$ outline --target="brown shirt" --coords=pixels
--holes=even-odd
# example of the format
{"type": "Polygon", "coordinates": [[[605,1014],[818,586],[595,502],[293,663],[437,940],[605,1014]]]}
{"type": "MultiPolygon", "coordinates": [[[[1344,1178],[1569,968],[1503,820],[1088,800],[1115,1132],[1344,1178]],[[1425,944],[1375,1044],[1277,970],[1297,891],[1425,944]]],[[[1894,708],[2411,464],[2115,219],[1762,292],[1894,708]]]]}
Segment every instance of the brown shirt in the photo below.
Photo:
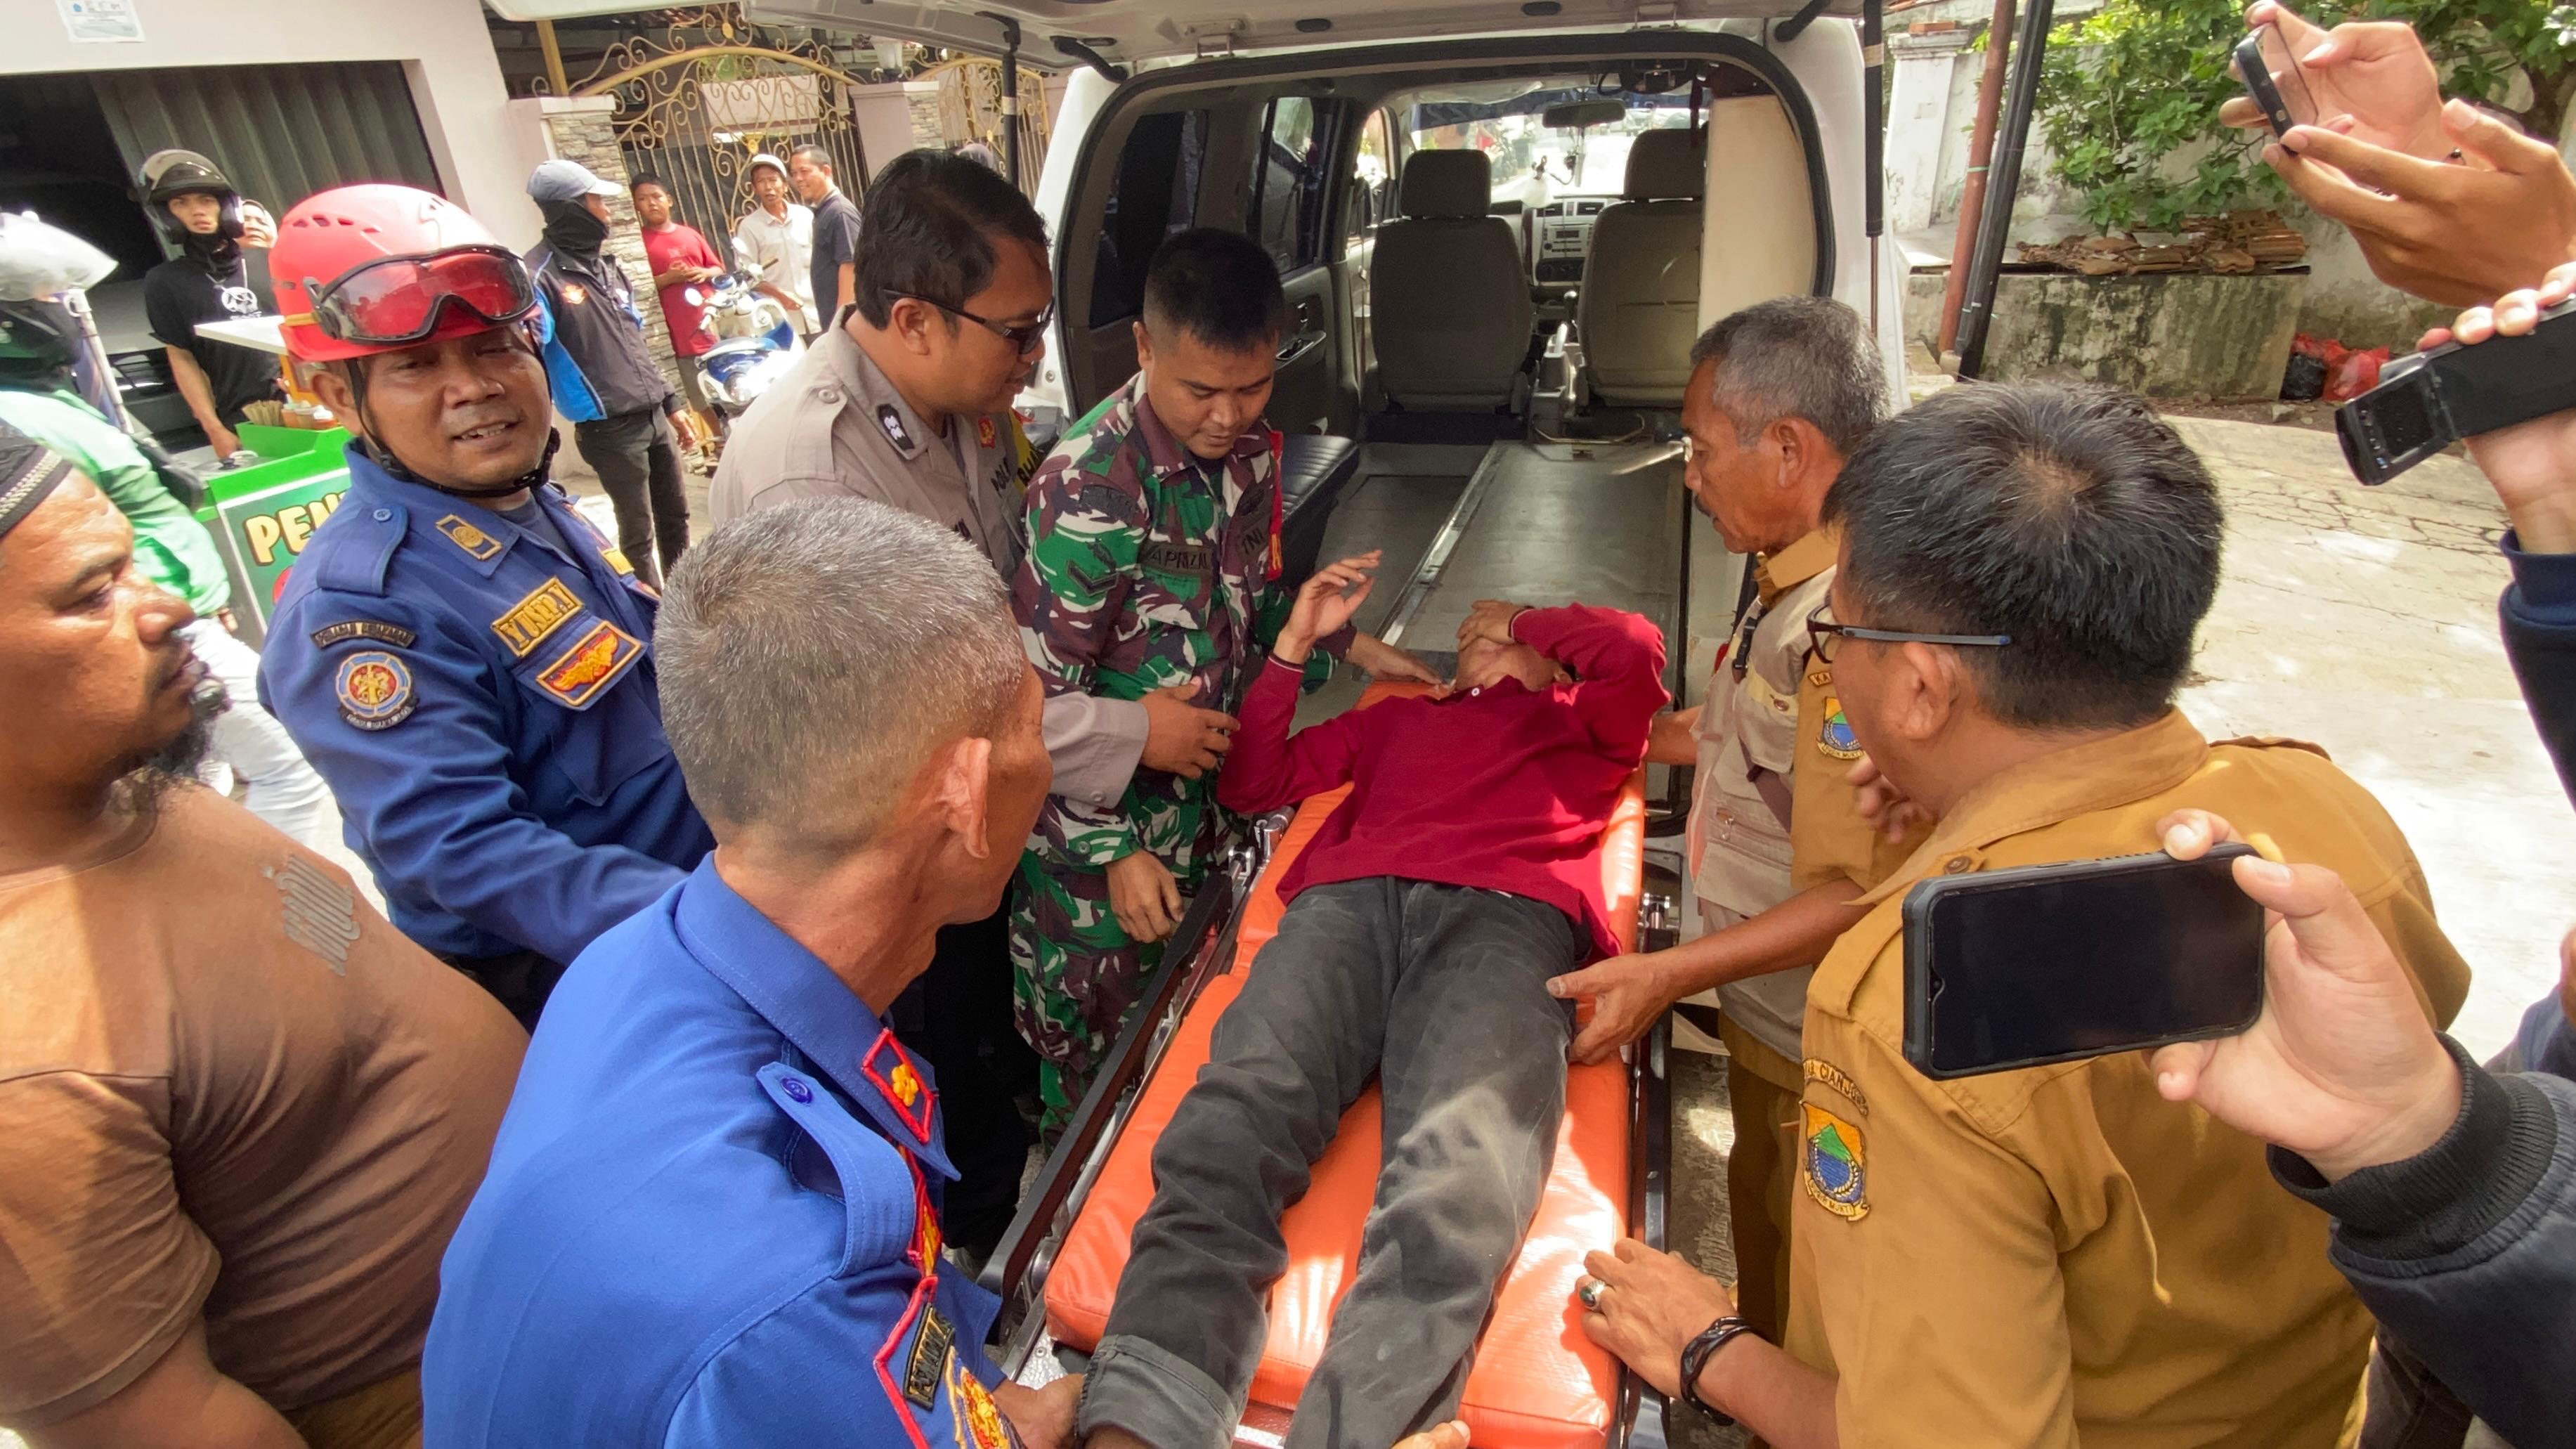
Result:
{"type": "Polygon", "coordinates": [[[2356,1394],[2372,1322],[2327,1258],[2328,1219],[2272,1182],[2260,1143],[2158,1093],[2141,1052],[1944,1082],[1923,1077],[1903,1061],[1902,896],[1923,876],[2153,852],[2157,820],[2178,807],[2211,809],[2278,858],[2323,864],[2341,873],[2424,992],[2433,1019],[2446,1023],[2465,997],[2469,970],[2435,924],[2421,869],[2394,823],[2372,797],[2311,747],[2273,740],[2208,744],[2178,711],[2138,730],[2048,755],[1981,786],[1952,810],[1906,867],[1866,898],[1876,908],[1827,955],[1809,989],[1788,1349],[1837,1378],[1840,1431],[1845,1443],[2133,1446],[2334,1445],[2356,1394]],[[1853,1165],[1819,1177],[1820,1151],[1853,1165]]]}
{"type": "MultiPolygon", "coordinates": [[[[1922,836],[1891,845],[1860,815],[1847,773],[1861,752],[1843,722],[1829,667],[1814,656],[1808,618],[1827,598],[1838,550],[1838,534],[1821,528],[1758,563],[1757,596],[1723,656],[1700,720],[1698,765],[1688,842],[1693,883],[1711,921],[1758,916],[1796,893],[1842,878],[1868,888],[1902,865],[1922,836]]],[[[1813,967],[1801,966],[1720,986],[1716,991],[1727,1020],[1793,1065],[1799,1058],[1804,996],[1813,967]]]]}
{"type": "Polygon", "coordinates": [[[525,1042],[516,1024],[483,990],[414,946],[359,897],[345,874],[227,800],[187,786],[91,860],[0,879],[0,1294],[0,1422],[43,1425],[96,1405],[130,1384],[203,1315],[213,1365],[284,1410],[352,1391],[415,1365],[434,1303],[440,1256],[482,1173],[525,1042]]]}

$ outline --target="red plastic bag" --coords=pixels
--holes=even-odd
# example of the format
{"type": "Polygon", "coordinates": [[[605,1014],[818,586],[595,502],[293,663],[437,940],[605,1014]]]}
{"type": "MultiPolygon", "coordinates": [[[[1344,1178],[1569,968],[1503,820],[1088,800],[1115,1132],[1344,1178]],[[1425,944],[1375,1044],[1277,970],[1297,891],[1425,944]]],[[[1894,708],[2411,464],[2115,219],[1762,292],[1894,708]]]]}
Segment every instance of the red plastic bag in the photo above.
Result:
{"type": "Polygon", "coordinates": [[[2390,359],[2390,350],[2384,346],[2355,352],[2345,352],[2341,358],[2330,360],[2323,396],[2325,401],[2340,404],[2376,387],[2383,367],[2390,359]]]}

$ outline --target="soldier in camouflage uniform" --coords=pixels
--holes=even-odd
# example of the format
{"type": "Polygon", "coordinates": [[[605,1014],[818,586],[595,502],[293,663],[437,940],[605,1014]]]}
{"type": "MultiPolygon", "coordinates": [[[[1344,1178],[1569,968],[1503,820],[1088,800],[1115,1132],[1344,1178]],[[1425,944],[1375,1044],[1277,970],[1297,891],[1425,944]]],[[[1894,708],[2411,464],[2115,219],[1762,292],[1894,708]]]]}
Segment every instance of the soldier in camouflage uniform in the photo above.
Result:
{"type": "MultiPolygon", "coordinates": [[[[1067,431],[1027,487],[1027,547],[1013,591],[1026,649],[1051,698],[1069,693],[1133,702],[1173,686],[1187,689],[1195,706],[1231,713],[1286,618],[1293,595],[1278,584],[1279,440],[1262,418],[1286,310],[1275,267],[1258,245],[1235,233],[1201,229],[1168,240],[1149,270],[1144,320],[1136,327],[1141,372],[1067,431]]],[[[1140,940],[1113,906],[1112,865],[1142,855],[1130,873],[1169,872],[1165,900],[1194,890],[1233,827],[1216,802],[1212,774],[1158,767],[1150,747],[1121,798],[1103,805],[1051,795],[1025,851],[1010,925],[1018,1027],[1039,1054],[1046,1129],[1060,1131],[1159,952],[1178,910],[1148,911],[1156,925],[1140,940]]],[[[1374,673],[1437,680],[1413,656],[1347,630],[1322,648],[1374,673]]]]}

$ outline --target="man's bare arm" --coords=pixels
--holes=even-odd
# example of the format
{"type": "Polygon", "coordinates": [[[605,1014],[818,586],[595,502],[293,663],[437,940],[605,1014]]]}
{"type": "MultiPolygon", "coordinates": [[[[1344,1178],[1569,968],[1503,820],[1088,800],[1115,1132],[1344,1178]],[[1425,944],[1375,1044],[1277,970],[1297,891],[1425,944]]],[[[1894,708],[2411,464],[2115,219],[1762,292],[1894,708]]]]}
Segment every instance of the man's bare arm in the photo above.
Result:
{"type": "Polygon", "coordinates": [[[305,1441],[275,1409],[244,1386],[216,1370],[208,1356],[204,1326],[200,1320],[137,1380],[106,1400],[64,1420],[43,1427],[19,1429],[31,1449],[305,1449],[305,1441]]]}
{"type": "Polygon", "coordinates": [[[1701,706],[1667,711],[1656,716],[1652,723],[1646,758],[1646,763],[1673,766],[1689,766],[1697,764],[1698,748],[1696,732],[1701,706]]]}
{"type": "Polygon", "coordinates": [[[237,435],[223,426],[212,392],[210,381],[191,353],[182,348],[171,346],[165,349],[175,382],[196,421],[206,434],[219,458],[229,456],[239,448],[237,435]]]}

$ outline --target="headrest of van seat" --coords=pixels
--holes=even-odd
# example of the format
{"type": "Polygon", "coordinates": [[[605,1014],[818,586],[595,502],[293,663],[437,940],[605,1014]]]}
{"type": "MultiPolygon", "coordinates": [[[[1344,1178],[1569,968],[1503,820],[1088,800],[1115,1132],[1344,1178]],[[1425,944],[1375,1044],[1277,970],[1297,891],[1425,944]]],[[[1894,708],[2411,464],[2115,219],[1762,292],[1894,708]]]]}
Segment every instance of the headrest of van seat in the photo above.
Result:
{"type": "Polygon", "coordinates": [[[1399,190],[1399,210],[1407,218],[1480,218],[1487,214],[1490,203],[1490,161],[1482,150],[1421,150],[1406,160],[1399,190]]]}
{"type": "Polygon", "coordinates": [[[1676,128],[1648,130],[1637,135],[1628,157],[1623,194],[1629,200],[1698,198],[1704,195],[1706,168],[1706,130],[1676,128]]]}

